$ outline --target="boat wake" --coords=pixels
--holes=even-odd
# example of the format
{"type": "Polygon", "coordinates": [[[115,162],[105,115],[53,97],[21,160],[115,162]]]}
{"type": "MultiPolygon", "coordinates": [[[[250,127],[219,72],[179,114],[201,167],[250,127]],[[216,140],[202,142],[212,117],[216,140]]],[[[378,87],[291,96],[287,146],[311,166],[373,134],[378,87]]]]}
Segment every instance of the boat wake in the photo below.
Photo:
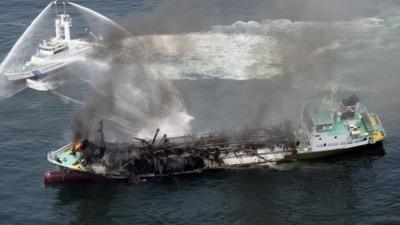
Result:
{"type": "Polygon", "coordinates": [[[38,80],[30,79],[26,79],[26,83],[27,87],[38,91],[47,91],[55,89],[59,86],[62,85],[63,82],[54,82],[38,80]]]}

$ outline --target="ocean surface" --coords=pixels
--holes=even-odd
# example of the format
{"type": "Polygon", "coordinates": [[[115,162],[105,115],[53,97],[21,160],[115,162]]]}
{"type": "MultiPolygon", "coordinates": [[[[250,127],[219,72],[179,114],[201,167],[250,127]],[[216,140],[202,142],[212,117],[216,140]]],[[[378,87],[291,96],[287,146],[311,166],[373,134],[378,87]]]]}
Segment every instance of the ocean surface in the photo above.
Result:
{"type": "MultiPolygon", "coordinates": [[[[289,22],[278,19],[308,23],[330,23],[334,21],[351,21],[337,26],[353,26],[351,30],[361,29],[362,34],[339,38],[338,44],[330,45],[323,49],[318,46],[319,52],[327,50],[345,51],[347,55],[334,58],[331,54],[317,63],[336,64],[336,69],[329,67],[313,67],[307,63],[299,65],[295,59],[299,74],[310,73],[336,73],[346,77],[346,94],[357,93],[369,110],[378,113],[388,134],[382,149],[371,149],[367,151],[322,160],[281,165],[273,168],[244,169],[231,171],[209,172],[194,176],[159,179],[137,184],[128,184],[124,182],[69,183],[54,185],[45,185],[42,177],[45,171],[57,169],[46,160],[46,152],[59,148],[72,140],[71,124],[76,111],[80,109],[81,105],[51,91],[45,92],[26,89],[0,101],[0,224],[245,224],[400,224],[400,131],[400,105],[398,85],[398,46],[400,21],[395,11],[400,4],[393,1],[379,2],[364,0],[339,1],[332,5],[325,5],[319,1],[234,1],[223,0],[171,1],[86,0],[78,2],[103,14],[128,27],[130,32],[141,35],[204,33],[208,35],[230,33],[233,25],[244,33],[255,33],[259,39],[262,35],[257,29],[266,30],[289,22]],[[346,58],[355,56],[364,60],[354,60],[346,64],[346,58]],[[381,22],[367,18],[385,18],[381,22]],[[317,8],[309,7],[314,2],[317,8]],[[242,27],[247,24],[254,28],[242,27]],[[371,47],[372,43],[380,46],[371,47]]],[[[241,55],[234,51],[242,51],[242,45],[253,41],[252,36],[208,36],[202,39],[211,43],[203,44],[195,51],[206,49],[207,57],[190,65],[201,69],[207,79],[179,79],[174,82],[184,101],[188,112],[194,119],[191,123],[193,134],[222,129],[234,129],[241,125],[276,121],[297,113],[301,104],[289,99],[296,99],[297,91],[281,97],[289,89],[298,89],[298,85],[276,85],[275,81],[247,79],[245,67],[254,61],[247,61],[248,54],[241,55]],[[233,48],[226,51],[224,43],[233,48]],[[267,121],[256,116],[269,117],[267,121]],[[217,55],[224,50],[227,55],[217,55]],[[225,79],[213,79],[219,75],[225,79]]],[[[35,16],[44,8],[48,1],[15,0],[11,1],[0,1],[0,59],[4,57],[35,16]]],[[[85,92],[85,87],[78,84],[56,90],[79,100],[85,92]]],[[[270,55],[263,57],[275,70],[265,77],[280,76],[270,55]]],[[[187,74],[189,66],[180,61],[177,73],[187,74]]],[[[319,80],[314,76],[304,76],[302,81],[319,80]]],[[[296,27],[288,26],[289,31],[296,31],[296,27]]],[[[302,83],[294,78],[295,84],[302,83]]],[[[326,40],[333,38],[327,34],[326,40]]],[[[265,67],[255,67],[257,71],[265,67]]]]}

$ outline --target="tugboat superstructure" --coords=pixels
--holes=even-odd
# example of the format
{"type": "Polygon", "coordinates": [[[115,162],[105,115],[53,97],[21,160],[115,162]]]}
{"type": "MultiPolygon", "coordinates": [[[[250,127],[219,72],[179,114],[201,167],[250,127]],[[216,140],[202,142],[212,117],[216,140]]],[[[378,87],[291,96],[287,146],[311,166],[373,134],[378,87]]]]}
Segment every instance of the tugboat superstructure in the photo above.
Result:
{"type": "Polygon", "coordinates": [[[339,153],[358,147],[365,146],[382,142],[386,135],[385,131],[378,116],[374,113],[368,112],[367,108],[361,104],[357,96],[353,95],[346,99],[339,101],[333,95],[329,98],[315,99],[307,101],[303,108],[302,117],[302,128],[296,133],[297,139],[297,152],[296,156],[298,159],[322,157],[339,153]]]}

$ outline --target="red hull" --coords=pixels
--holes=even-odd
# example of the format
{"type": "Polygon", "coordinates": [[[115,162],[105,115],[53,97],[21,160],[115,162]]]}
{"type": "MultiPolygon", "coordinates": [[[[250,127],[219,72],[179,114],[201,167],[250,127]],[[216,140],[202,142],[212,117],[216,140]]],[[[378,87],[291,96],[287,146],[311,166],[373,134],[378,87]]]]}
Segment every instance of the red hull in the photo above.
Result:
{"type": "Polygon", "coordinates": [[[95,175],[88,173],[73,171],[66,171],[60,170],[62,171],[49,171],[45,172],[44,177],[44,182],[47,183],[65,182],[74,181],[88,181],[101,180],[105,180],[106,178],[104,177],[95,175]]]}

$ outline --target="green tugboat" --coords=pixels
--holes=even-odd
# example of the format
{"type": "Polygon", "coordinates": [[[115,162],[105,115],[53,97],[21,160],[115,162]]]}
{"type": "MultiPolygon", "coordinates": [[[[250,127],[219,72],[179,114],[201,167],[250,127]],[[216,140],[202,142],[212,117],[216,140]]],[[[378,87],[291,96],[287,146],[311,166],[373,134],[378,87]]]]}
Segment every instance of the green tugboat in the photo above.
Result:
{"type": "Polygon", "coordinates": [[[298,159],[305,159],[322,157],[341,153],[359,148],[363,146],[373,145],[382,143],[386,135],[385,131],[379,118],[375,113],[368,112],[367,108],[361,104],[359,98],[355,95],[350,96],[349,98],[338,101],[334,93],[328,98],[308,100],[303,107],[301,129],[296,131],[297,143],[297,153],[295,157],[298,159]]]}

